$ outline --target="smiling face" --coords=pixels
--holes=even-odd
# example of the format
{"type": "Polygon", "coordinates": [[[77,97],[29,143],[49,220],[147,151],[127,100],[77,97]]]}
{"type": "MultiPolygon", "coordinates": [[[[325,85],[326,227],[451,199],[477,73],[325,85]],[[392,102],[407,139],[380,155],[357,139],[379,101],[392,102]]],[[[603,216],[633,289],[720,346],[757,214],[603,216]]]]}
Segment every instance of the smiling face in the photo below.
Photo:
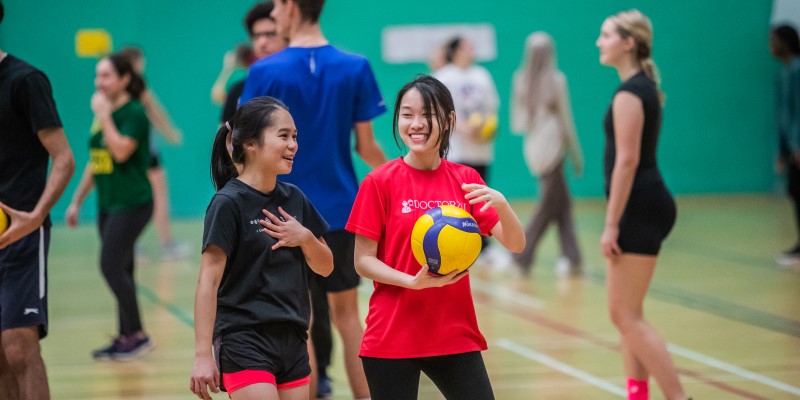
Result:
{"type": "Polygon", "coordinates": [[[97,90],[105,95],[112,101],[125,92],[127,86],[130,81],[130,75],[126,75],[120,76],[110,60],[107,58],[103,58],[98,63],[96,67],[96,75],[94,83],[97,90]]]}
{"type": "Polygon", "coordinates": [[[293,160],[298,148],[297,137],[298,133],[292,117],[286,109],[277,109],[271,115],[272,122],[269,127],[264,128],[259,141],[252,141],[244,145],[246,149],[251,156],[248,165],[252,163],[254,167],[261,168],[273,172],[277,175],[289,174],[292,170],[293,160]]]}
{"type": "Polygon", "coordinates": [[[632,53],[635,43],[632,37],[623,38],[620,34],[617,25],[609,19],[606,19],[602,25],[600,35],[596,41],[596,45],[600,51],[600,64],[614,67],[622,65],[628,57],[632,57],[632,53]]]}
{"type": "Polygon", "coordinates": [[[422,94],[415,88],[411,88],[402,97],[397,118],[398,132],[404,144],[409,148],[410,152],[421,156],[435,154],[439,153],[440,139],[441,132],[436,116],[431,115],[431,109],[426,110],[422,94]]]}

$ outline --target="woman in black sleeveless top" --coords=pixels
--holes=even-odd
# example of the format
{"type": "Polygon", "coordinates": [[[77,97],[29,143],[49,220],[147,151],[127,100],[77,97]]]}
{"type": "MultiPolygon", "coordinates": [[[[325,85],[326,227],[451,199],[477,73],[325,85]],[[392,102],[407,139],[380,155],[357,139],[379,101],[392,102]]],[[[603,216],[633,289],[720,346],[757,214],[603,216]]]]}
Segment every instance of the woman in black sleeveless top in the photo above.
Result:
{"type": "Polygon", "coordinates": [[[652,374],[667,400],[686,400],[685,394],[664,341],[643,318],[643,302],[651,281],[661,243],[673,226],[676,214],[675,204],[660,175],[656,161],[656,150],[661,122],[662,95],[658,87],[655,65],[651,58],[652,28],[649,19],[636,9],[609,16],[604,22],[596,44],[600,50],[600,63],[616,68],[623,82],[617,90],[605,118],[606,144],[604,160],[605,189],[608,200],[605,228],[601,240],[601,249],[608,263],[607,274],[607,290],[611,320],[619,331],[624,365],[628,378],[628,400],[648,400],[648,378],[652,374]]]}

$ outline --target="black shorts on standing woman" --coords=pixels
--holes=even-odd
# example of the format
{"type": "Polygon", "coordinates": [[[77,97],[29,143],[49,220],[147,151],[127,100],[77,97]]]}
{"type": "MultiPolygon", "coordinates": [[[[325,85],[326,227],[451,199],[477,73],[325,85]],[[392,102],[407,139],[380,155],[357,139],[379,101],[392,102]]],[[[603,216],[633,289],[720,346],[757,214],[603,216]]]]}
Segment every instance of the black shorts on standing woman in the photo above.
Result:
{"type": "MultiPolygon", "coordinates": [[[[639,164],[634,179],[629,198],[619,223],[619,231],[618,244],[623,252],[650,255],[657,255],[662,243],[673,227],[676,217],[676,207],[673,199],[662,178],[657,165],[656,152],[662,116],[661,104],[655,83],[641,71],[620,85],[615,93],[623,91],[631,93],[641,100],[644,112],[644,125],[642,133],[639,164]]],[[[612,107],[610,104],[604,120],[605,135],[606,139],[604,161],[605,193],[608,198],[615,161],[616,152],[612,107]]]]}

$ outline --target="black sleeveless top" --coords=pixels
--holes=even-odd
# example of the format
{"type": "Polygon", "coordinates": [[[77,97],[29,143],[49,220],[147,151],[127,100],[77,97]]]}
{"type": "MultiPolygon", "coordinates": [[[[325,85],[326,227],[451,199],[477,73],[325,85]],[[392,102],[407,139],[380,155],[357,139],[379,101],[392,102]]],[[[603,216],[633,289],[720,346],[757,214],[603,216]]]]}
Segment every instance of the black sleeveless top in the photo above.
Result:
{"type": "MultiPolygon", "coordinates": [[[[614,94],[624,91],[632,93],[640,99],[643,105],[644,119],[640,151],[640,159],[634,180],[634,186],[662,180],[657,165],[656,152],[662,119],[662,110],[658,92],[655,83],[641,71],[621,84],[614,94]]],[[[615,163],[616,152],[613,119],[613,98],[604,119],[605,140],[604,165],[605,190],[607,197],[610,189],[611,176],[615,163]]]]}

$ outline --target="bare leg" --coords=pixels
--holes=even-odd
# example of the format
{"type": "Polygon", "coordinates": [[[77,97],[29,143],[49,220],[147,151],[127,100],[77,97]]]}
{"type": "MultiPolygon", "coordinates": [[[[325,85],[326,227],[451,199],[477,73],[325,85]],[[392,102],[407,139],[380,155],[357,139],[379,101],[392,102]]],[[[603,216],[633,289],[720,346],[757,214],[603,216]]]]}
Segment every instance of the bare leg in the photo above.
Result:
{"type": "Polygon", "coordinates": [[[647,375],[643,371],[648,372],[653,375],[667,400],[685,400],[686,397],[665,342],[651,325],[644,320],[643,311],[643,303],[655,269],[656,257],[643,255],[624,254],[609,263],[607,270],[607,289],[610,317],[620,334],[623,345],[623,360],[626,372],[631,377],[644,379],[647,375]]]}
{"type": "Polygon", "coordinates": [[[350,387],[354,398],[361,399],[370,397],[368,386],[361,361],[358,355],[364,331],[360,320],[358,308],[358,296],[357,287],[339,292],[329,292],[328,297],[332,321],[339,333],[343,343],[344,361],[350,387]]]}
{"type": "MultiPolygon", "coordinates": [[[[249,385],[237,390],[234,392],[229,394],[232,400],[277,400],[281,398],[275,385],[267,383],[258,383],[249,385]]],[[[296,399],[300,400],[302,399],[298,398],[296,399]]]]}
{"type": "Polygon", "coordinates": [[[173,242],[169,217],[169,211],[168,192],[166,180],[166,175],[164,169],[160,167],[148,169],[147,173],[153,192],[153,221],[155,225],[161,246],[167,246],[173,242]]]}
{"type": "MultiPolygon", "coordinates": [[[[19,400],[19,389],[16,378],[13,373],[6,359],[4,351],[0,351],[0,392],[7,396],[9,400],[19,400]]],[[[0,340],[0,350],[2,350],[2,340],[0,340]]]]}
{"type": "Polygon", "coordinates": [[[2,332],[2,349],[10,370],[16,378],[19,389],[20,397],[29,400],[48,400],[50,396],[45,366],[40,351],[38,327],[22,327],[9,329],[2,332]]]}
{"type": "MultiPolygon", "coordinates": [[[[318,369],[314,346],[310,333],[310,327],[308,334],[309,338],[307,342],[307,349],[309,357],[309,362],[311,369],[310,379],[310,383],[307,387],[308,391],[309,389],[308,396],[305,398],[312,400],[316,399],[318,374],[317,369],[318,369]]],[[[312,316],[311,322],[313,325],[314,321],[312,316]]]]}

